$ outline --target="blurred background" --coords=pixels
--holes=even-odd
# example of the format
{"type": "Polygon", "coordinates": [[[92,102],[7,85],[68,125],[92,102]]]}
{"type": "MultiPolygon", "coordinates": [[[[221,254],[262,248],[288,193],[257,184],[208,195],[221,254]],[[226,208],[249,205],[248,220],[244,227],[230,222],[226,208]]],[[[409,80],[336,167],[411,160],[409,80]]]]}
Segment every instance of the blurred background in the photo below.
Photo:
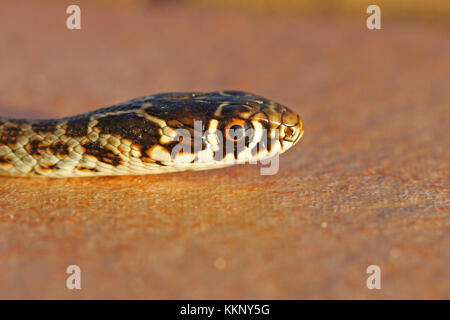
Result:
{"type": "Polygon", "coordinates": [[[253,92],[287,105],[303,116],[306,132],[299,144],[281,157],[279,174],[261,177],[258,166],[246,165],[211,171],[151,176],[57,180],[0,178],[0,298],[118,298],[185,299],[418,298],[450,298],[449,150],[450,62],[450,2],[445,0],[344,1],[232,0],[204,1],[100,1],[1,1],[0,8],[0,112],[1,116],[41,118],[69,116],[157,92],[235,89],[253,92]],[[82,267],[82,291],[65,289],[66,267],[72,263],[82,267]],[[378,264],[382,271],[382,290],[366,289],[366,267],[378,264]],[[67,7],[73,3],[81,7],[81,30],[66,29],[67,7]],[[368,30],[366,8],[373,3],[381,7],[381,30],[368,30]]]}
{"type": "Polygon", "coordinates": [[[338,1],[328,0],[320,1],[298,0],[264,0],[260,1],[256,0],[241,1],[235,0],[227,0],[211,1],[193,0],[189,2],[210,6],[213,5],[223,8],[229,8],[264,12],[279,13],[284,14],[288,13],[300,16],[305,15],[309,17],[314,16],[322,17],[327,16],[345,17],[350,19],[361,18],[361,13],[364,13],[369,5],[374,4],[383,8],[383,18],[390,20],[398,20],[402,19],[412,21],[440,21],[444,23],[448,23],[450,14],[450,6],[448,1],[442,0],[427,1],[421,0],[392,0],[394,1],[382,0],[374,2],[359,0],[344,0],[338,1]]]}

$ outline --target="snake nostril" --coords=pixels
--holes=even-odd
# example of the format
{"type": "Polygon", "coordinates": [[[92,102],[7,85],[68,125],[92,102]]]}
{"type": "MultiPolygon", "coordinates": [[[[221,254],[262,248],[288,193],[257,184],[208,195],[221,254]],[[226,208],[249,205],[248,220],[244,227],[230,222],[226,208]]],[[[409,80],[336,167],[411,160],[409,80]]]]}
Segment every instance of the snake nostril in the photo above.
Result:
{"type": "Polygon", "coordinates": [[[284,131],[285,137],[289,137],[289,138],[293,136],[295,132],[295,130],[291,127],[286,127],[284,131]]]}

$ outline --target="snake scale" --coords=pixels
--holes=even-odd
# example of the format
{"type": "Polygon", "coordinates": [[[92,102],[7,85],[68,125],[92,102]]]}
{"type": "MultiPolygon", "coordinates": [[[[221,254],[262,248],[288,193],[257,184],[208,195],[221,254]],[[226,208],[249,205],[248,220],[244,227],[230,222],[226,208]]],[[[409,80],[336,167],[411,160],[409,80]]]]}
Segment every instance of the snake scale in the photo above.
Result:
{"type": "Polygon", "coordinates": [[[191,170],[203,170],[266,159],[286,151],[300,139],[303,133],[303,122],[299,115],[281,104],[251,93],[239,91],[217,91],[213,92],[185,92],[163,93],[142,97],[88,113],[66,118],[45,120],[33,120],[0,118],[0,175],[23,176],[65,177],[150,174],[191,170]]]}

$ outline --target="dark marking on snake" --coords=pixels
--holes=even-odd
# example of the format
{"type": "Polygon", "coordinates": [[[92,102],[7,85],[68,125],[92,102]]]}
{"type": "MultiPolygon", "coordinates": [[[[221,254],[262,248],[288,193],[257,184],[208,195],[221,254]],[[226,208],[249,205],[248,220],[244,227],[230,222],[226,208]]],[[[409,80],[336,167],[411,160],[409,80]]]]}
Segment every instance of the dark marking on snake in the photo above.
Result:
{"type": "Polygon", "coordinates": [[[25,149],[27,150],[29,154],[34,156],[37,157],[41,157],[45,152],[49,146],[48,144],[42,143],[43,141],[43,139],[35,137],[36,138],[34,138],[30,140],[28,145],[26,145],[25,149]]]}
{"type": "Polygon", "coordinates": [[[65,135],[69,137],[82,137],[87,135],[88,133],[88,125],[90,120],[87,116],[86,118],[76,119],[68,121],[66,127],[66,131],[65,135]]]}
{"type": "Polygon", "coordinates": [[[89,167],[85,166],[78,166],[77,169],[81,171],[88,172],[97,172],[100,171],[96,168],[89,167]]]}
{"type": "Polygon", "coordinates": [[[117,166],[124,163],[123,162],[123,161],[119,155],[113,153],[112,151],[102,147],[98,141],[94,142],[89,142],[82,145],[85,149],[85,153],[88,155],[95,157],[97,160],[107,164],[109,164],[113,166],[117,166]]]}
{"type": "Polygon", "coordinates": [[[32,124],[32,128],[36,133],[41,134],[50,134],[56,131],[57,127],[57,122],[55,121],[48,121],[46,122],[34,123],[32,124]]]}
{"type": "Polygon", "coordinates": [[[204,101],[190,100],[174,100],[176,101],[160,99],[153,102],[151,107],[144,108],[145,112],[153,116],[164,119],[167,121],[175,120],[181,123],[186,127],[194,127],[194,121],[201,121],[203,131],[216,108],[212,108],[211,105],[204,101]]]}
{"type": "Polygon", "coordinates": [[[159,135],[158,131],[159,127],[153,123],[141,116],[139,116],[134,113],[127,113],[129,114],[111,115],[98,119],[98,123],[96,126],[100,131],[101,134],[108,134],[117,135],[130,141],[141,149],[141,153],[145,158],[146,151],[158,143],[158,139],[159,135]]]}
{"type": "Polygon", "coordinates": [[[57,167],[57,164],[51,163],[47,163],[49,164],[39,164],[40,168],[46,170],[51,170],[57,167]]]}
{"type": "Polygon", "coordinates": [[[60,141],[57,141],[48,147],[48,151],[53,154],[59,157],[63,158],[69,155],[69,152],[70,150],[68,145],[60,141]]]}
{"type": "Polygon", "coordinates": [[[19,128],[17,127],[12,126],[4,128],[0,131],[0,144],[11,146],[15,145],[17,142],[18,137],[23,134],[23,131],[19,128]]]}
{"type": "Polygon", "coordinates": [[[11,157],[7,156],[0,156],[0,165],[6,165],[4,164],[8,165],[12,163],[13,161],[13,159],[11,157]]]}

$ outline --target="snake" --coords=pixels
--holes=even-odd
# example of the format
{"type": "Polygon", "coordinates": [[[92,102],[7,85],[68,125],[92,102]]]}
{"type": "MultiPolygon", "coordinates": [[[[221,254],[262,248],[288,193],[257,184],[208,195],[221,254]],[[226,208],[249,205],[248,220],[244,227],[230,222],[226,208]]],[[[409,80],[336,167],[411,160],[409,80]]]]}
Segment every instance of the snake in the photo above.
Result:
{"type": "Polygon", "coordinates": [[[219,168],[241,163],[254,163],[271,158],[286,151],[298,142],[304,131],[303,120],[296,112],[283,105],[255,94],[243,91],[226,90],[209,92],[171,92],[148,95],[79,115],[56,119],[20,119],[0,117],[0,175],[22,177],[48,177],[53,178],[156,174],[192,170],[203,170],[219,168]]]}

